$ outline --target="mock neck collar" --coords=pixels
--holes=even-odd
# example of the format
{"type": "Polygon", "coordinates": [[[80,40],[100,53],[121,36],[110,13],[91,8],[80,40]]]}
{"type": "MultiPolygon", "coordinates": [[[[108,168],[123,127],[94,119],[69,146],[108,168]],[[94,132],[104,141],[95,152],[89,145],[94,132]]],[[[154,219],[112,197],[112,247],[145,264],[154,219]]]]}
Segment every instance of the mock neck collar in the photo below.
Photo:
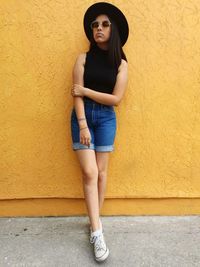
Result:
{"type": "Polygon", "coordinates": [[[107,55],[108,54],[108,50],[103,49],[101,48],[97,45],[96,44],[93,48],[94,51],[98,53],[104,55],[102,54],[107,55]]]}

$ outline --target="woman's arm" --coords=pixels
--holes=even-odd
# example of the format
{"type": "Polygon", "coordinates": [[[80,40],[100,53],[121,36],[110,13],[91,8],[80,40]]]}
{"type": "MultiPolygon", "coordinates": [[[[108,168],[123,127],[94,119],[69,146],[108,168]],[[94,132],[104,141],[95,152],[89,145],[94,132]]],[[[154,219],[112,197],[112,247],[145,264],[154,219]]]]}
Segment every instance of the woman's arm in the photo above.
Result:
{"type": "MultiPolygon", "coordinates": [[[[74,99],[74,106],[76,114],[78,120],[79,128],[83,130],[80,130],[80,143],[84,144],[89,146],[91,138],[89,130],[87,127],[87,121],[85,117],[85,112],[83,100],[82,96],[72,98],[74,99]]],[[[73,70],[73,83],[75,83],[80,86],[82,86],[84,85],[83,78],[84,71],[85,57],[87,55],[83,54],[81,54],[77,57],[73,70]]]]}
{"type": "MultiPolygon", "coordinates": [[[[83,82],[84,64],[84,54],[80,54],[77,58],[73,69],[73,83],[75,83],[80,86],[83,86],[83,82]]],[[[83,118],[85,118],[85,114],[83,101],[82,96],[81,96],[74,98],[74,106],[76,113],[78,119],[83,118]]],[[[80,121],[80,123],[84,123],[84,127],[85,126],[85,122],[84,121],[80,121]]]]}
{"type": "Polygon", "coordinates": [[[117,73],[116,83],[112,94],[98,92],[88,88],[86,88],[75,83],[72,90],[72,95],[77,97],[78,96],[86,96],[90,98],[99,103],[107,105],[113,105],[117,106],[120,102],[121,101],[124,94],[127,83],[128,69],[128,65],[126,61],[122,59],[122,62],[119,68],[118,75],[117,73]]]}

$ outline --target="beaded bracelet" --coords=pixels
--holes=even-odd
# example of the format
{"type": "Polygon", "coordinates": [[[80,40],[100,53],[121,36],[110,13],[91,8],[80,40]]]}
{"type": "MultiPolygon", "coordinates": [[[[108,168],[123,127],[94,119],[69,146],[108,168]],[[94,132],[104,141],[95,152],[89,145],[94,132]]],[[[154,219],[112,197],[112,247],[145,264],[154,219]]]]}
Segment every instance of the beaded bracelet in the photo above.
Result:
{"type": "Polygon", "coordinates": [[[85,118],[79,118],[78,121],[85,120],[87,119],[85,118]]]}
{"type": "Polygon", "coordinates": [[[87,128],[89,127],[83,127],[85,128],[80,128],[80,130],[82,130],[87,128]]]}

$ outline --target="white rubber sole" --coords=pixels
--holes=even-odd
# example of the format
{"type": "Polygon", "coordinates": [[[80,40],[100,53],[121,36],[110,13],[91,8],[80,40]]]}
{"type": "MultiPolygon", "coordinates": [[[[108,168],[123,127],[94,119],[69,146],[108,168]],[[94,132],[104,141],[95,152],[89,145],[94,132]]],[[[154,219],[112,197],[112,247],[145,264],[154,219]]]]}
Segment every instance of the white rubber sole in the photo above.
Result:
{"type": "Polygon", "coordinates": [[[108,256],[109,254],[109,250],[108,247],[105,253],[102,257],[98,258],[95,257],[95,260],[99,262],[100,262],[104,261],[108,256]]]}

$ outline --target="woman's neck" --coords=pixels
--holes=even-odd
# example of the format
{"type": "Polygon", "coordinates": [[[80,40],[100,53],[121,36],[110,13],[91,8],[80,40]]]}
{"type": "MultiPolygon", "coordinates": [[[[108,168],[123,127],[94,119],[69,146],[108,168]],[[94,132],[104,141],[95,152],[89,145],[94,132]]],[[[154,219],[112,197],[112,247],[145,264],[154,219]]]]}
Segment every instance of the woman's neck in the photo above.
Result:
{"type": "Polygon", "coordinates": [[[107,43],[103,43],[99,44],[97,42],[97,46],[101,49],[104,50],[108,50],[108,44],[107,43]]]}

